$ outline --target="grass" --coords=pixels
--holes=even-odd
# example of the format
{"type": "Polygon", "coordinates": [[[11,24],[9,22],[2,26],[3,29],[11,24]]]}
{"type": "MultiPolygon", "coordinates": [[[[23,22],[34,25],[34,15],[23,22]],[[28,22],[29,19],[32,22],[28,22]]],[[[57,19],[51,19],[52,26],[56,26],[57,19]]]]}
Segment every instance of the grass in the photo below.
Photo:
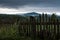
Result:
{"type": "MultiPolygon", "coordinates": [[[[25,29],[22,27],[22,30],[21,30],[23,33],[22,34],[23,36],[20,36],[21,34],[19,34],[19,29],[18,28],[19,25],[16,24],[13,24],[13,25],[12,24],[3,24],[3,25],[0,25],[0,38],[1,40],[34,40],[35,38],[29,36],[23,35],[23,34],[26,34],[24,33],[25,29]],[[24,30],[23,30],[24,29],[24,30]]],[[[36,25],[36,27],[37,28],[36,31],[39,31],[40,30],[40,26],[39,25],[36,25]]],[[[54,30],[54,26],[52,25],[50,29],[52,31],[54,30]]],[[[46,26],[44,27],[44,26],[42,26],[43,28],[42,29],[45,29],[46,28],[46,26]]],[[[39,40],[39,38],[37,37],[37,40],[39,40]]],[[[48,25],[48,29],[49,29],[49,25],[48,25]]],[[[29,31],[29,29],[26,32],[29,31]]],[[[27,26],[27,27],[29,27],[27,26]]],[[[25,26],[24,26],[25,27],[25,26]]],[[[31,26],[30,26],[31,27],[31,26]]],[[[31,29],[30,29],[31,30],[31,29]]]]}

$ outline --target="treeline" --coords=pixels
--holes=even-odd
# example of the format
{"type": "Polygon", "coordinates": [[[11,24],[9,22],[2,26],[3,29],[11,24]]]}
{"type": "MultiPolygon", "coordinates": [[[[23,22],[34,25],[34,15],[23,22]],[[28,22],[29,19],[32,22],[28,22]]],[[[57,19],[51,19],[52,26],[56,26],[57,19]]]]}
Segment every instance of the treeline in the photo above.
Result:
{"type": "MultiPolygon", "coordinates": [[[[0,23],[5,24],[3,23],[8,24],[13,24],[20,21],[22,22],[22,21],[26,22],[28,20],[29,21],[30,20],[30,16],[26,17],[19,15],[12,15],[0,14],[0,23]]],[[[43,21],[50,21],[48,20],[52,21],[56,21],[58,19],[59,21],[60,19],[59,20],[60,17],[60,16],[56,16],[55,14],[50,15],[44,14],[40,15],[39,14],[39,18],[38,16],[35,17],[36,21],[40,22],[38,21],[43,20],[41,21],[45,20],[43,21]],[[50,18],[50,19],[49,20],[49,18],[50,18]]]]}

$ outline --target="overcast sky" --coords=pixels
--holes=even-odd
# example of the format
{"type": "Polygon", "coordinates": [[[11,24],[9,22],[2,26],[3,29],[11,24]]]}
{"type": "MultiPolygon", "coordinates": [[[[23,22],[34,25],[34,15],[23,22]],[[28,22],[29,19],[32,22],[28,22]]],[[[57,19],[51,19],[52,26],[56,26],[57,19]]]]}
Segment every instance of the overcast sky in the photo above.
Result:
{"type": "Polygon", "coordinates": [[[55,13],[58,15],[60,15],[59,12],[60,14],[60,0],[0,0],[0,13],[7,14],[13,14],[20,13],[21,15],[21,13],[34,12],[42,12],[55,13]]]}

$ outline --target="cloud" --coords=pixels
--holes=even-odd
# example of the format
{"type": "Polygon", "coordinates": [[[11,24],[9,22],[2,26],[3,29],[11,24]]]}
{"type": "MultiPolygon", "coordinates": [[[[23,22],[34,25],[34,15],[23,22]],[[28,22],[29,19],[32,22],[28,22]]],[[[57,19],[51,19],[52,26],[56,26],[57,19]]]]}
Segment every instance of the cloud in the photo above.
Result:
{"type": "Polygon", "coordinates": [[[37,12],[59,12],[60,14],[60,0],[0,0],[0,13],[15,14],[16,13],[22,13],[26,12],[24,13],[29,12],[34,12],[32,11],[37,12]]]}
{"type": "Polygon", "coordinates": [[[0,6],[12,7],[16,7],[28,4],[32,4],[41,2],[43,0],[38,1],[40,0],[32,1],[34,0],[0,0],[0,6]]]}
{"type": "Polygon", "coordinates": [[[46,8],[40,7],[35,7],[25,6],[18,9],[8,8],[0,8],[0,14],[23,14],[31,12],[36,12],[42,14],[42,12],[49,14],[55,13],[57,13],[55,14],[60,16],[60,8],[56,9],[58,8],[45,7],[46,8]]]}
{"type": "Polygon", "coordinates": [[[41,6],[45,7],[43,6],[49,7],[47,6],[54,7],[60,7],[59,3],[60,5],[60,0],[0,0],[0,7],[6,7],[10,8],[8,7],[12,8],[16,8],[26,5],[32,5],[37,6],[35,5],[41,6]]]}
{"type": "Polygon", "coordinates": [[[60,8],[57,9],[57,8],[45,7],[46,8],[40,7],[36,7],[24,6],[26,7],[22,7],[18,9],[14,9],[10,8],[11,9],[7,8],[0,8],[0,13],[5,13],[9,14],[9,13],[13,14],[17,13],[21,13],[34,12],[53,12],[51,13],[56,12],[60,12],[60,8]]]}

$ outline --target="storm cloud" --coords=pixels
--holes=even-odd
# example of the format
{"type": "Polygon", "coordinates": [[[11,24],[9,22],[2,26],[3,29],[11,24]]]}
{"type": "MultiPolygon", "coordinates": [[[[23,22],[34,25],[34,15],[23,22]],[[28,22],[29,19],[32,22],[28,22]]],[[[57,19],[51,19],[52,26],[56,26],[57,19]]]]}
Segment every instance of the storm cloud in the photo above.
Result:
{"type": "Polygon", "coordinates": [[[0,7],[5,7],[16,8],[26,5],[36,6],[49,7],[60,7],[60,0],[0,0],[0,7]]]}
{"type": "Polygon", "coordinates": [[[0,0],[0,15],[1,13],[5,14],[3,13],[8,14],[15,14],[19,13],[23,14],[21,13],[34,12],[46,12],[51,13],[49,12],[54,13],[52,12],[57,13],[58,13],[59,16],[60,14],[59,15],[60,11],[60,0],[0,0]]]}

